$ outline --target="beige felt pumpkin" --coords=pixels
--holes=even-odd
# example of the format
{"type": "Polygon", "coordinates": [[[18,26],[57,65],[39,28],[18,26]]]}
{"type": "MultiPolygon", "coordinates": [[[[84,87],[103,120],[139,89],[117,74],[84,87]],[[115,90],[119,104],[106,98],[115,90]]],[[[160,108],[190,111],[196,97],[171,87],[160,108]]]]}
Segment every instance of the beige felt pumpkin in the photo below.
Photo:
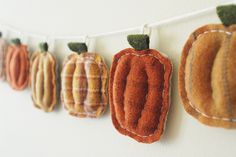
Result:
{"type": "Polygon", "coordinates": [[[55,59],[49,51],[48,53],[48,48],[47,43],[41,43],[40,46],[40,52],[36,52],[32,55],[31,60],[31,67],[30,78],[32,95],[32,99],[36,107],[41,109],[45,111],[45,112],[49,112],[53,110],[57,102],[57,98],[56,67],[56,61],[55,59]]]}

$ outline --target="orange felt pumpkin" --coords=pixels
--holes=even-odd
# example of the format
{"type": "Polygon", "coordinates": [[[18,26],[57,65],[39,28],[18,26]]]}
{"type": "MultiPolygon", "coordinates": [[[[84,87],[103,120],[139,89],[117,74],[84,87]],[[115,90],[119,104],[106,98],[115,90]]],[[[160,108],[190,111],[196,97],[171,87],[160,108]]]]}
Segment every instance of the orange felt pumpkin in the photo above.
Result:
{"type": "Polygon", "coordinates": [[[17,38],[12,40],[12,43],[7,49],[5,64],[6,64],[6,74],[7,80],[11,87],[16,90],[23,90],[28,85],[29,75],[29,62],[28,55],[27,46],[22,44],[21,43],[20,39],[17,38]]]}
{"type": "Polygon", "coordinates": [[[114,56],[111,68],[109,88],[109,97],[111,109],[112,120],[115,127],[120,133],[128,136],[140,142],[147,143],[152,143],[160,139],[163,132],[170,103],[169,99],[170,97],[169,93],[170,89],[170,82],[172,70],[172,66],[171,61],[156,50],[152,49],[149,49],[149,37],[146,35],[131,35],[127,37],[130,44],[135,49],[128,48],[121,51],[114,56]]]}
{"type": "Polygon", "coordinates": [[[40,51],[37,51],[31,55],[30,82],[31,89],[32,93],[32,99],[34,103],[35,107],[36,107],[45,111],[46,112],[50,112],[53,110],[57,103],[57,85],[56,64],[57,66],[56,60],[53,55],[49,52],[48,51],[48,44],[44,42],[39,44],[39,48],[40,46],[40,51]]]}

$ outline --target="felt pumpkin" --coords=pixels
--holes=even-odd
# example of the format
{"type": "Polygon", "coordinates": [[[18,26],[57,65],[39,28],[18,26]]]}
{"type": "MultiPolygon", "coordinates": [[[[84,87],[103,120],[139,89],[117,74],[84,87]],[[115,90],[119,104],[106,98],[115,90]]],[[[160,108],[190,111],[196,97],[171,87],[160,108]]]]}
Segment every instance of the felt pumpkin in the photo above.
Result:
{"type": "Polygon", "coordinates": [[[236,5],[230,5],[228,6],[221,6],[217,8],[218,15],[224,24],[212,24],[200,27],[191,34],[184,47],[182,53],[179,70],[179,91],[185,110],[191,115],[203,123],[207,125],[228,128],[236,128],[236,80],[235,82],[236,74],[236,24],[236,5]]]}
{"type": "Polygon", "coordinates": [[[170,60],[155,49],[149,49],[149,37],[146,35],[128,35],[128,41],[133,48],[128,48],[121,51],[116,54],[113,59],[110,76],[109,91],[109,96],[112,118],[113,123],[115,127],[120,133],[128,136],[140,142],[147,143],[151,143],[159,140],[164,130],[165,123],[170,103],[169,99],[171,72],[172,74],[172,65],[170,60]]]}
{"type": "Polygon", "coordinates": [[[36,52],[32,54],[31,61],[30,81],[31,85],[32,97],[33,102],[36,107],[41,109],[45,111],[46,112],[51,112],[54,108],[57,102],[57,85],[56,80],[57,82],[56,71],[56,61],[52,54],[51,55],[49,51],[48,53],[48,44],[46,43],[40,43],[39,48],[40,46],[40,52],[36,52]]]}
{"type": "Polygon", "coordinates": [[[5,79],[5,58],[7,45],[5,40],[3,39],[2,38],[2,34],[0,31],[0,79],[5,79]]]}
{"type": "Polygon", "coordinates": [[[22,90],[26,88],[28,84],[29,76],[29,62],[28,55],[27,46],[22,44],[19,38],[12,40],[12,44],[8,46],[5,60],[6,68],[6,74],[7,80],[11,87],[16,90],[22,90]]]}
{"type": "Polygon", "coordinates": [[[108,104],[108,95],[107,91],[108,81],[108,72],[107,67],[102,57],[96,53],[91,53],[87,52],[87,47],[85,43],[69,43],[68,46],[74,53],[69,56],[64,62],[64,63],[61,75],[62,82],[61,80],[61,98],[64,105],[71,115],[79,117],[93,117],[91,118],[99,117],[103,113],[106,108],[108,104]]]}

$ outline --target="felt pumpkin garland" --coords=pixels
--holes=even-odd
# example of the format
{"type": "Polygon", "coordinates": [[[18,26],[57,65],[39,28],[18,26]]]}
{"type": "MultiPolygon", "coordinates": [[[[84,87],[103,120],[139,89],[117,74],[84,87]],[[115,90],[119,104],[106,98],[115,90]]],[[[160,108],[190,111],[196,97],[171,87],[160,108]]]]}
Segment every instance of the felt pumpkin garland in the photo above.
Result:
{"type": "Polygon", "coordinates": [[[2,34],[0,31],[0,79],[5,79],[5,58],[7,45],[6,41],[2,38],[2,34]]]}
{"type": "Polygon", "coordinates": [[[165,123],[170,103],[170,97],[169,93],[170,89],[170,82],[172,70],[172,66],[171,61],[156,50],[152,49],[149,49],[149,36],[145,35],[130,35],[127,37],[129,44],[134,48],[128,48],[121,51],[114,56],[111,69],[109,88],[109,96],[112,118],[113,123],[115,127],[120,133],[131,137],[140,142],[147,143],[151,143],[159,140],[164,130],[165,123]]]}
{"type": "Polygon", "coordinates": [[[36,107],[41,109],[45,111],[46,112],[51,112],[54,108],[57,102],[57,85],[56,80],[57,82],[56,70],[56,66],[57,64],[55,59],[52,54],[48,51],[48,44],[46,43],[40,43],[39,48],[40,46],[40,52],[36,51],[38,52],[33,53],[32,57],[31,58],[31,64],[30,79],[32,95],[32,99],[36,107]]]}
{"type": "Polygon", "coordinates": [[[108,84],[108,70],[106,65],[103,59],[99,54],[95,53],[91,53],[87,52],[87,47],[85,43],[69,43],[68,46],[72,52],[76,52],[67,57],[64,63],[61,75],[61,98],[64,105],[71,115],[83,118],[84,117],[90,117],[94,118],[99,117],[103,113],[106,108],[108,104],[108,94],[107,90],[108,84]]]}
{"type": "Polygon", "coordinates": [[[26,88],[28,84],[29,76],[29,60],[28,55],[27,46],[22,44],[20,40],[20,39],[17,38],[12,40],[12,44],[8,46],[5,60],[6,70],[6,74],[7,80],[11,87],[16,90],[22,90],[26,88]]]}
{"type": "Polygon", "coordinates": [[[183,49],[179,69],[179,92],[182,99],[185,110],[191,115],[203,123],[207,125],[228,128],[236,128],[236,83],[235,79],[236,75],[236,16],[236,5],[228,5],[226,6],[221,6],[217,7],[217,13],[223,24],[212,24],[203,26],[194,31],[190,36],[183,49]]]}

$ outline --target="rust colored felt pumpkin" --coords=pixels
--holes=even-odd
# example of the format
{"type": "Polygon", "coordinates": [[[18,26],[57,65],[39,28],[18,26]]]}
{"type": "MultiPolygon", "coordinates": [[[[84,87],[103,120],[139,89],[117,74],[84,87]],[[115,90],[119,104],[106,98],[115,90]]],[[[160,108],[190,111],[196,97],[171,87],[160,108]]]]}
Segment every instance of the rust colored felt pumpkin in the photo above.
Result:
{"type": "Polygon", "coordinates": [[[27,87],[29,78],[29,60],[28,55],[27,46],[22,44],[21,43],[19,39],[13,39],[12,42],[12,44],[8,46],[7,50],[5,63],[6,65],[6,74],[7,80],[11,87],[16,90],[22,90],[27,87]]]}
{"type": "MultiPolygon", "coordinates": [[[[186,43],[183,49],[179,70],[179,92],[182,99],[185,110],[191,115],[203,123],[207,125],[228,128],[236,128],[236,73],[236,25],[234,24],[227,26],[220,24],[211,24],[199,28],[192,33],[186,43]]],[[[235,14],[231,17],[235,16],[234,20],[236,23],[236,16],[235,14]]],[[[224,20],[228,25],[229,20],[224,20]]],[[[220,7],[218,11],[222,11],[220,7]]],[[[236,6],[234,6],[235,10],[236,13],[236,6]]]]}
{"type": "Polygon", "coordinates": [[[113,124],[120,133],[131,137],[140,142],[147,143],[151,143],[159,140],[164,130],[165,123],[170,103],[170,97],[169,93],[170,89],[170,82],[172,70],[172,66],[171,61],[156,50],[152,49],[149,49],[149,37],[146,35],[131,35],[127,37],[130,44],[135,49],[129,48],[125,49],[116,54],[113,59],[110,76],[109,91],[110,104],[113,124]]]}
{"type": "Polygon", "coordinates": [[[48,51],[48,47],[47,43],[40,43],[40,52],[36,52],[32,54],[31,61],[30,81],[32,94],[32,99],[36,107],[41,109],[45,111],[46,112],[51,112],[54,108],[57,102],[57,97],[56,68],[56,61],[54,57],[48,51]]]}
{"type": "Polygon", "coordinates": [[[5,58],[7,45],[5,40],[1,38],[2,36],[1,31],[0,34],[0,79],[5,79],[5,58]]]}
{"type": "Polygon", "coordinates": [[[79,117],[93,117],[91,118],[99,117],[103,113],[106,108],[108,104],[108,95],[107,91],[108,81],[108,72],[107,67],[102,57],[95,53],[88,53],[86,45],[83,43],[69,43],[68,45],[71,50],[78,53],[72,54],[65,60],[61,76],[62,81],[61,87],[62,89],[61,94],[61,98],[64,105],[71,115],[79,117]]]}

